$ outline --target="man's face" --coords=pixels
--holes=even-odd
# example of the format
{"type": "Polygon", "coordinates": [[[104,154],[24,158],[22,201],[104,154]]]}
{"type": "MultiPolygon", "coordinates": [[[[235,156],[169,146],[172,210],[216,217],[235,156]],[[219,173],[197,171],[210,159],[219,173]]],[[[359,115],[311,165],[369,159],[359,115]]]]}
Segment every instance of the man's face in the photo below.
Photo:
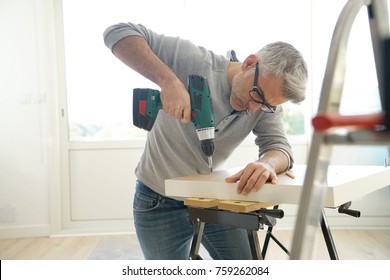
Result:
{"type": "MultiPolygon", "coordinates": [[[[238,111],[242,111],[247,110],[250,112],[254,112],[260,109],[263,105],[256,102],[250,97],[249,93],[252,89],[254,80],[254,71],[250,71],[244,70],[235,75],[232,81],[232,88],[231,92],[230,101],[232,108],[238,111]]],[[[268,75],[267,77],[263,77],[260,73],[257,83],[257,87],[260,88],[264,95],[265,102],[272,106],[276,106],[286,102],[287,100],[283,96],[283,82],[282,78],[279,78],[274,75],[268,75]]]]}

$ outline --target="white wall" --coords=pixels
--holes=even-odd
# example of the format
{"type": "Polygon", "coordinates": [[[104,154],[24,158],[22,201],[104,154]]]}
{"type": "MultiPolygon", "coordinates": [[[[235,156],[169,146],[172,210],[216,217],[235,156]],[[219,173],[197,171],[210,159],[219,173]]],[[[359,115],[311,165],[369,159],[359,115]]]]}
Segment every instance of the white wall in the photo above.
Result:
{"type": "Polygon", "coordinates": [[[50,70],[51,48],[48,36],[51,30],[46,12],[48,8],[44,1],[25,1],[21,0],[9,1],[2,1],[0,3],[0,36],[1,40],[0,65],[0,204],[0,237],[7,236],[15,230],[33,235],[47,234],[49,230],[49,154],[52,143],[50,128],[51,124],[53,100],[56,99],[52,84],[53,80],[50,70]]]}
{"type": "MultiPolygon", "coordinates": [[[[107,155],[107,150],[103,149],[93,156],[104,156],[108,159],[119,157],[120,161],[112,160],[122,167],[124,163],[129,169],[114,169],[123,175],[123,181],[114,173],[116,182],[123,182],[115,190],[129,196],[128,200],[117,193],[111,195],[112,207],[116,207],[119,199],[122,206],[111,209],[109,213],[103,213],[112,221],[107,221],[107,217],[91,211],[90,206],[99,207],[98,201],[83,206],[89,197],[88,190],[93,194],[93,185],[83,189],[87,184],[82,176],[83,170],[93,173],[103,168],[105,172],[109,171],[105,167],[94,165],[87,170],[82,163],[85,159],[82,150],[89,154],[88,149],[75,150],[68,155],[73,163],[68,169],[69,173],[61,175],[61,163],[64,163],[61,153],[59,130],[62,119],[60,114],[61,96],[59,89],[64,80],[58,80],[60,70],[57,63],[59,46],[56,46],[56,34],[53,1],[47,0],[0,0],[0,36],[1,40],[0,67],[0,238],[35,236],[45,236],[53,234],[82,233],[92,233],[102,231],[112,231],[131,230],[131,204],[132,171],[141,152],[140,148],[126,150],[127,158],[117,152],[107,155]],[[75,208],[78,212],[73,217],[71,213],[75,208]]],[[[390,223],[390,212],[388,207],[390,198],[389,189],[384,189],[380,193],[372,195],[359,205],[366,209],[369,216],[361,226],[388,227],[390,223]]],[[[245,146],[234,154],[229,164],[236,165],[252,159],[252,153],[256,153],[253,146],[245,146]]],[[[305,146],[295,145],[297,163],[304,163],[307,155],[305,146]]],[[[380,151],[378,155],[372,160],[379,163],[386,152],[380,151]]],[[[289,217],[293,220],[295,209],[287,207],[289,217]]],[[[341,148],[337,161],[343,161],[342,156],[346,149],[341,148]]]]}

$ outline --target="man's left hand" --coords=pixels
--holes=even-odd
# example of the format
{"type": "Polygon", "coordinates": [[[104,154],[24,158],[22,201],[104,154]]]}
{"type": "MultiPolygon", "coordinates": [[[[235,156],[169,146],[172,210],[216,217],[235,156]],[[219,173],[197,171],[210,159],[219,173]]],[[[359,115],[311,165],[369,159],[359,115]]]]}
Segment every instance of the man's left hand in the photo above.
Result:
{"type": "Polygon", "coordinates": [[[244,169],[233,175],[224,179],[228,183],[234,183],[239,181],[237,188],[237,193],[240,194],[247,195],[252,191],[257,192],[266,182],[270,182],[273,184],[277,184],[277,175],[273,167],[269,164],[265,162],[252,162],[247,165],[244,169]]]}

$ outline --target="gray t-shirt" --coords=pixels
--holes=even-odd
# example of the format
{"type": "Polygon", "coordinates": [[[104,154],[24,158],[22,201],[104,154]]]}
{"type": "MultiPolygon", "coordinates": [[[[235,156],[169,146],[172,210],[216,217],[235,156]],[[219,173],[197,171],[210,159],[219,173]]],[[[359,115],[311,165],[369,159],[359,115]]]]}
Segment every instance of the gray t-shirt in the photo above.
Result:
{"type": "MultiPolygon", "coordinates": [[[[174,71],[180,80],[185,84],[189,75],[199,75],[207,78],[211,93],[215,118],[215,152],[213,158],[213,163],[215,170],[223,163],[248,135],[252,131],[256,136],[255,142],[259,149],[259,157],[268,150],[273,149],[281,150],[289,155],[291,168],[293,162],[291,148],[286,137],[282,119],[284,114],[280,105],[275,113],[265,113],[260,110],[250,113],[246,111],[240,112],[234,111],[230,104],[230,90],[227,79],[228,59],[204,48],[194,45],[190,41],[155,33],[141,25],[129,23],[121,23],[107,28],[104,33],[104,41],[107,47],[111,49],[121,39],[128,36],[143,36],[155,54],[174,71]]],[[[165,191],[165,180],[169,178],[209,172],[207,157],[203,155],[193,123],[184,124],[160,110],[154,126],[148,134],[145,149],[136,169],[135,173],[139,180],[155,191],[163,195],[165,191]]],[[[255,156],[247,159],[249,164],[255,156]]]]}

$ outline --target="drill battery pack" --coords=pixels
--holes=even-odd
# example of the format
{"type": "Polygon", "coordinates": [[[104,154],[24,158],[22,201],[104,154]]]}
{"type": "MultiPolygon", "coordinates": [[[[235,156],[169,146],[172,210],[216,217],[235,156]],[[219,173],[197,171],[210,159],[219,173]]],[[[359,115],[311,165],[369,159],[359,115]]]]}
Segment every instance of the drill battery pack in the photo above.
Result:
{"type": "Polygon", "coordinates": [[[150,131],[153,126],[158,113],[158,110],[162,108],[159,91],[147,88],[135,88],[133,91],[133,124],[138,127],[150,131]]]}

